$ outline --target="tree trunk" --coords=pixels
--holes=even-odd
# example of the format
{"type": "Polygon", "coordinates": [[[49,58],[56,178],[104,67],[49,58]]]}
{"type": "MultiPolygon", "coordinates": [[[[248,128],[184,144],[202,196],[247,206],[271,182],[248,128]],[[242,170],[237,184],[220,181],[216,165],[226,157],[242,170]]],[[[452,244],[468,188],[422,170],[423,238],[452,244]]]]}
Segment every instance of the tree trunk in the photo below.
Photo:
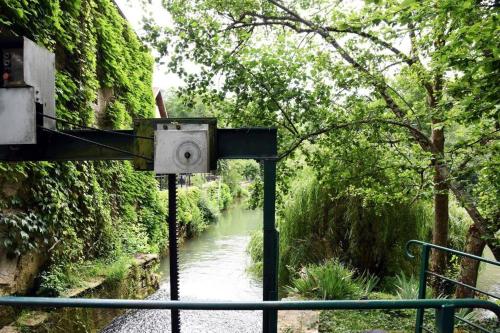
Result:
{"type": "MultiPolygon", "coordinates": [[[[462,258],[461,263],[461,268],[459,281],[465,284],[475,287],[477,282],[480,261],[468,258],[462,258]]],[[[474,224],[469,228],[465,252],[478,256],[481,256],[486,244],[486,242],[481,238],[481,234],[478,228],[474,224]]],[[[458,286],[456,292],[456,298],[474,298],[474,291],[466,287],[458,286]]]]}
{"type": "Polygon", "coordinates": [[[492,252],[494,256],[496,261],[500,261],[500,244],[499,246],[498,242],[495,242],[491,239],[487,242],[489,247],[492,252]]]}
{"type": "MultiPolygon", "coordinates": [[[[434,220],[433,243],[437,245],[446,247],[448,243],[449,209],[449,189],[447,177],[447,171],[444,165],[444,142],[445,140],[443,128],[438,127],[432,130],[432,140],[435,147],[441,154],[441,156],[435,156],[434,167],[434,220]]],[[[438,274],[443,274],[447,264],[447,255],[444,251],[433,250],[431,256],[431,270],[438,274]]],[[[436,279],[430,280],[436,295],[440,293],[440,281],[436,279]]]]}
{"type": "MultiPolygon", "coordinates": [[[[450,187],[457,199],[466,210],[474,223],[476,229],[483,239],[486,239],[486,243],[490,248],[496,260],[500,262],[500,243],[495,236],[495,234],[500,227],[500,223],[496,222],[497,224],[484,218],[479,211],[474,201],[459,183],[451,182],[450,187]]],[[[500,214],[497,215],[496,221],[500,221],[500,214]]]]}
{"type": "MultiPolygon", "coordinates": [[[[435,193],[434,196],[434,220],[433,243],[437,245],[446,247],[448,243],[449,207],[449,202],[448,187],[446,181],[446,176],[443,175],[440,169],[439,163],[436,163],[435,169],[434,186],[435,193]]],[[[443,274],[445,270],[447,262],[447,256],[446,252],[434,250],[433,249],[431,259],[431,267],[432,271],[438,274],[443,274]]]]}

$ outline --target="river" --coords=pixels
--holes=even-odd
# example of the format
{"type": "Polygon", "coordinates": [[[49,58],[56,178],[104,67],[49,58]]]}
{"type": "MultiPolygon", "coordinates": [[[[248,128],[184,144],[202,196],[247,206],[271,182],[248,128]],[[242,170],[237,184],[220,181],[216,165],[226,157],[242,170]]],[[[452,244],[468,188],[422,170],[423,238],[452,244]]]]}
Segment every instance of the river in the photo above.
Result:
{"type": "MultiPolygon", "coordinates": [[[[220,301],[255,300],[262,300],[262,280],[250,274],[246,271],[251,259],[245,250],[253,232],[262,228],[262,212],[258,210],[246,210],[242,204],[237,204],[221,214],[219,221],[197,238],[186,241],[180,248],[180,300],[220,301]]],[[[261,311],[181,311],[181,329],[183,333],[198,332],[214,333],[231,332],[253,333],[261,332],[262,322],[261,311]]],[[[102,332],[106,333],[157,332],[170,332],[170,310],[132,310],[117,318],[106,328],[102,332]]],[[[162,275],[160,289],[149,298],[154,299],[169,299],[169,258],[164,258],[161,263],[160,268],[162,275]]]]}

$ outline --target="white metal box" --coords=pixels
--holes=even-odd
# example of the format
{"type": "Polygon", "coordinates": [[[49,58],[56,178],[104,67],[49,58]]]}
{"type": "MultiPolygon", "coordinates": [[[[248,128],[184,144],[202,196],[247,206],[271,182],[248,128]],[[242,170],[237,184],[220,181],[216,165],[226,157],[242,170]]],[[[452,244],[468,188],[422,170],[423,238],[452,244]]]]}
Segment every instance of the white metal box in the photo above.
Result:
{"type": "MultiPolygon", "coordinates": [[[[27,144],[36,144],[36,103],[40,104],[44,115],[55,117],[55,55],[37,44],[24,37],[0,37],[0,145],[27,144]],[[27,96],[30,91],[31,95],[27,96]]],[[[55,130],[55,120],[44,117],[41,126],[55,130]]]]}
{"type": "Polygon", "coordinates": [[[208,124],[179,124],[174,123],[170,124],[160,124],[155,132],[154,170],[156,174],[205,173],[210,172],[209,157],[210,157],[209,144],[209,128],[208,124]]]}
{"type": "Polygon", "coordinates": [[[6,89],[0,89],[0,144],[8,144],[12,145],[21,144],[36,144],[36,127],[34,90],[31,86],[26,88],[6,89]]]}

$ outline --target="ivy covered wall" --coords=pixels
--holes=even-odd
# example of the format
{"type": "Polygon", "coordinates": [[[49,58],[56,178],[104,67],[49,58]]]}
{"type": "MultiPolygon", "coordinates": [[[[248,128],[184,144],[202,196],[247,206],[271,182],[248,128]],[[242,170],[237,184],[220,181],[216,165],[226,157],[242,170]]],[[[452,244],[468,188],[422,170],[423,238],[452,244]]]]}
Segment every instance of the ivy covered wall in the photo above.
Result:
{"type": "MultiPolygon", "coordinates": [[[[135,172],[129,162],[106,162],[50,163],[38,163],[0,164],[0,254],[12,259],[26,253],[42,253],[46,272],[56,272],[76,263],[95,259],[104,260],[135,252],[158,251],[165,236],[165,208],[161,203],[156,181],[151,173],[135,172]]],[[[152,91],[152,77],[153,59],[111,0],[0,0],[0,33],[12,33],[26,36],[56,53],[56,65],[57,117],[87,125],[111,128],[131,128],[132,118],[153,117],[154,101],[152,91]]],[[[60,122],[57,127],[64,128],[60,122]]]]}

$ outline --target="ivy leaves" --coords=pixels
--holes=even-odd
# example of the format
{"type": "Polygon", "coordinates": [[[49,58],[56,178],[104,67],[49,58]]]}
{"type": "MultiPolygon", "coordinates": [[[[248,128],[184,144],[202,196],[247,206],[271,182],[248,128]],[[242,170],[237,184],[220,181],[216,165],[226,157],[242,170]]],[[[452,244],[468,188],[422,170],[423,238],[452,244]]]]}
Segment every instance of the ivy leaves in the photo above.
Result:
{"type": "Polygon", "coordinates": [[[25,213],[19,212],[17,213],[0,214],[0,247],[8,253],[8,254],[18,256],[25,252],[38,249],[42,244],[46,246],[49,242],[48,237],[48,231],[46,223],[38,215],[33,212],[25,213]]]}

